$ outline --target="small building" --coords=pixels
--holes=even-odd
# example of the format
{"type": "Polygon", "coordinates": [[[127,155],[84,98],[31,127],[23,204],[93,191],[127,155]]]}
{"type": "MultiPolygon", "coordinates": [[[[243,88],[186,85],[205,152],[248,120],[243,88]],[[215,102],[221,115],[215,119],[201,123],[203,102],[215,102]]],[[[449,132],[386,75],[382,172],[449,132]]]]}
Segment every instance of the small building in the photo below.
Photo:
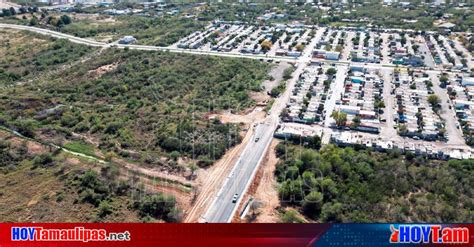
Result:
{"type": "Polygon", "coordinates": [[[330,60],[339,60],[340,56],[340,52],[326,52],[325,55],[325,59],[330,60]]]}
{"type": "Polygon", "coordinates": [[[406,65],[410,65],[414,67],[419,67],[424,66],[424,62],[423,59],[419,56],[410,56],[409,58],[404,61],[405,66],[406,65]]]}
{"type": "Polygon", "coordinates": [[[132,36],[125,36],[119,40],[118,43],[121,44],[131,44],[135,42],[136,42],[136,38],[135,38],[132,36]]]}
{"type": "Polygon", "coordinates": [[[360,110],[359,114],[361,118],[366,119],[375,119],[376,117],[376,113],[373,111],[364,110],[360,110]]]}
{"type": "Polygon", "coordinates": [[[449,22],[445,22],[447,23],[439,24],[441,25],[437,26],[445,31],[449,32],[450,31],[457,25],[454,24],[449,22]]]}
{"type": "Polygon", "coordinates": [[[362,66],[352,65],[350,68],[351,71],[354,72],[365,72],[366,69],[362,66]]]}
{"type": "Polygon", "coordinates": [[[462,85],[465,86],[474,86],[474,77],[463,77],[462,81],[461,82],[462,85]]]}
{"type": "Polygon", "coordinates": [[[275,55],[280,56],[285,56],[287,55],[287,51],[283,49],[278,49],[277,51],[276,49],[275,55]]]}
{"type": "Polygon", "coordinates": [[[340,111],[350,115],[355,115],[359,114],[360,110],[360,107],[356,106],[346,105],[340,105],[339,108],[340,111]]]}
{"type": "Polygon", "coordinates": [[[301,56],[301,52],[295,51],[289,51],[288,53],[287,51],[287,56],[293,57],[297,57],[301,56]]]}

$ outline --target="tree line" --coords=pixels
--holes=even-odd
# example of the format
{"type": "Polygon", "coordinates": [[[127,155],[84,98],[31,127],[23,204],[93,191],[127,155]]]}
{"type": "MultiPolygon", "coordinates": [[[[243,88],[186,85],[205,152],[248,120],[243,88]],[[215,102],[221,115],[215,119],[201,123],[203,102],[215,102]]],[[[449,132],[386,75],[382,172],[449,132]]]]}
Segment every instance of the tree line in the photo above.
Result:
{"type": "Polygon", "coordinates": [[[472,195],[474,191],[474,177],[473,160],[459,160],[441,161],[429,160],[411,155],[404,156],[395,150],[389,153],[378,153],[371,150],[356,150],[352,148],[339,148],[328,144],[318,151],[293,145],[287,145],[283,143],[277,147],[277,155],[283,159],[278,165],[275,173],[280,184],[279,192],[281,204],[295,207],[308,218],[321,222],[468,222],[473,221],[474,202],[472,195]]]}

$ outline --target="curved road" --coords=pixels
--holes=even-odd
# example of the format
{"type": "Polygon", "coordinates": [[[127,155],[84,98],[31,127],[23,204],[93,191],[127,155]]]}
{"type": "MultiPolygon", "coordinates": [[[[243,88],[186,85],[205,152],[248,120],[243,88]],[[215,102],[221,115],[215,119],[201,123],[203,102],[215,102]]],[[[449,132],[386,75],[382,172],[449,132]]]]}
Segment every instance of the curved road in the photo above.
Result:
{"type": "Polygon", "coordinates": [[[126,48],[139,50],[158,51],[166,51],[178,53],[184,53],[200,55],[211,55],[225,57],[243,58],[256,59],[263,59],[267,60],[271,59],[281,61],[291,62],[295,62],[299,59],[288,57],[281,57],[261,55],[257,55],[243,54],[232,52],[225,53],[213,51],[203,51],[187,49],[164,47],[157,46],[135,45],[128,45],[113,43],[106,43],[100,42],[63,33],[46,29],[36,27],[20,25],[0,23],[0,28],[7,29],[25,30],[57,38],[63,38],[75,43],[96,47],[111,48],[126,48]]]}

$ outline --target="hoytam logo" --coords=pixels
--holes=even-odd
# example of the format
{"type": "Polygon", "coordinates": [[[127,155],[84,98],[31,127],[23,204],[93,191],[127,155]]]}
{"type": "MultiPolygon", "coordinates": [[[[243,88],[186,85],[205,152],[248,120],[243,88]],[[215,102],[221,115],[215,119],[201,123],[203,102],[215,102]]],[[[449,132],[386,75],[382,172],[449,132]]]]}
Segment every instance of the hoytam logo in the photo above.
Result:
{"type": "Polygon", "coordinates": [[[444,227],[440,225],[398,225],[398,229],[394,225],[390,225],[391,235],[390,239],[390,243],[432,243],[436,244],[439,243],[448,244],[469,243],[469,229],[465,227],[444,227]]]}
{"type": "Polygon", "coordinates": [[[104,229],[86,229],[83,227],[76,227],[72,229],[45,229],[41,227],[11,227],[11,240],[14,241],[80,241],[84,242],[95,241],[130,241],[130,234],[128,231],[122,232],[108,232],[104,229]]]}

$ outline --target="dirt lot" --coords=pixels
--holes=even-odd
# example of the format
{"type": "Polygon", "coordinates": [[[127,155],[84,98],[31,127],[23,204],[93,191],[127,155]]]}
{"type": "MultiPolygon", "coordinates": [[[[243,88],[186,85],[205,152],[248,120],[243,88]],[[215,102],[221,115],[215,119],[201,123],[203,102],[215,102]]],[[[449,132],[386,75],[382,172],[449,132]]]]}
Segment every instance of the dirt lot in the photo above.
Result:
{"type": "Polygon", "coordinates": [[[265,89],[266,92],[270,92],[274,87],[278,86],[281,81],[283,80],[283,76],[284,70],[292,66],[291,64],[284,62],[282,62],[276,66],[271,70],[269,74],[275,80],[267,80],[262,83],[264,84],[262,84],[265,89]]]}
{"type": "Polygon", "coordinates": [[[185,219],[186,222],[198,222],[212,202],[215,195],[221,187],[224,180],[237,160],[239,155],[243,150],[248,142],[251,138],[253,131],[250,127],[253,123],[264,121],[266,113],[262,107],[256,107],[244,113],[240,114],[233,114],[230,112],[226,112],[219,114],[213,114],[207,117],[212,118],[218,117],[223,123],[240,123],[243,130],[240,136],[244,136],[241,143],[227,152],[223,157],[210,167],[206,169],[200,169],[196,181],[196,188],[200,188],[196,192],[192,208],[187,213],[185,219]]]}
{"type": "Polygon", "coordinates": [[[104,65],[94,70],[91,70],[87,72],[92,75],[94,78],[98,78],[102,75],[106,73],[114,70],[118,67],[119,63],[117,61],[116,63],[108,64],[109,65],[104,65]]]}
{"type": "Polygon", "coordinates": [[[257,217],[256,222],[261,223],[265,222],[270,223],[278,222],[279,216],[276,208],[278,208],[280,204],[278,196],[277,183],[274,174],[279,159],[277,158],[274,150],[279,141],[274,139],[271,144],[268,152],[265,157],[265,161],[261,168],[263,170],[258,186],[254,195],[253,194],[254,199],[262,204],[262,206],[259,210],[260,213],[257,217]]]}
{"type": "Polygon", "coordinates": [[[2,0],[0,0],[0,9],[13,7],[17,8],[20,7],[20,6],[14,3],[9,2],[2,0]]]}
{"type": "Polygon", "coordinates": [[[225,112],[221,114],[217,114],[213,115],[213,117],[217,117],[224,123],[240,123],[249,124],[255,122],[260,122],[264,120],[266,116],[266,112],[265,114],[263,107],[256,107],[254,110],[249,113],[244,115],[242,114],[233,114],[229,112],[225,112]]]}

